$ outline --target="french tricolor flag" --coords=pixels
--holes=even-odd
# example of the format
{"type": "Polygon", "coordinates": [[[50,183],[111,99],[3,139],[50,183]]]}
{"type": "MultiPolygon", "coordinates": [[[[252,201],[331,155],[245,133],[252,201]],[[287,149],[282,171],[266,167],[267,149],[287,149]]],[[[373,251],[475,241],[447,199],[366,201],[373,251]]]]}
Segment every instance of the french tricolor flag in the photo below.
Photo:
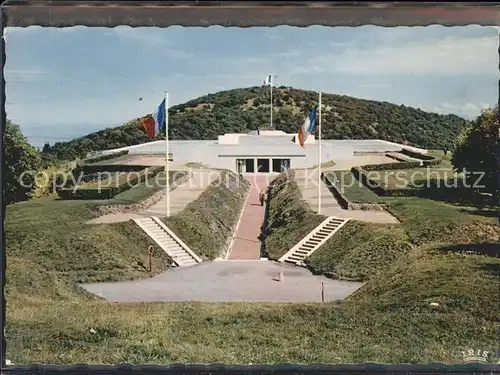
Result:
{"type": "Polygon", "coordinates": [[[157,136],[160,130],[165,124],[165,98],[155,111],[149,116],[142,120],[142,126],[146,130],[148,138],[153,138],[157,136]]]}
{"type": "Polygon", "coordinates": [[[299,129],[298,133],[298,137],[299,143],[301,147],[304,147],[305,142],[308,137],[313,131],[316,124],[316,120],[318,105],[316,105],[310,112],[309,114],[302,125],[299,129]]]}

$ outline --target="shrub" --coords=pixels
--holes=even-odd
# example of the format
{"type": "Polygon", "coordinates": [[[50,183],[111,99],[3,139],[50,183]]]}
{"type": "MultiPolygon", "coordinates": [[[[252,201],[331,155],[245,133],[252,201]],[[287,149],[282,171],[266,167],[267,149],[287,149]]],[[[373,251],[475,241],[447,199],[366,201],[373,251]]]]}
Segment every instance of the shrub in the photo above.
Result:
{"type": "Polygon", "coordinates": [[[55,176],[55,185],[59,186],[62,181],[66,181],[64,188],[73,187],[75,182],[89,182],[99,177],[99,173],[108,173],[112,174],[122,172],[127,173],[134,172],[138,172],[145,169],[145,166],[129,165],[116,165],[112,164],[108,165],[95,165],[80,165],[73,169],[69,172],[55,176]]]}
{"type": "Polygon", "coordinates": [[[416,168],[420,167],[420,162],[416,161],[409,161],[405,162],[394,163],[378,164],[374,164],[364,165],[360,167],[366,171],[375,171],[402,169],[409,169],[416,168]]]}
{"type": "Polygon", "coordinates": [[[386,153],[385,156],[392,159],[396,160],[399,162],[406,162],[411,161],[411,159],[405,155],[400,155],[396,154],[386,153]]]}
{"type": "Polygon", "coordinates": [[[369,178],[364,172],[364,168],[360,167],[353,167],[352,166],[351,171],[355,177],[376,194],[380,196],[385,196],[385,189],[383,189],[379,183],[369,178]]]}
{"type": "Polygon", "coordinates": [[[281,174],[274,179],[270,184],[268,190],[268,214],[262,230],[262,239],[265,248],[260,256],[267,257],[273,260],[277,260],[295,245],[299,241],[327,217],[319,215],[312,211],[302,199],[300,190],[293,178],[295,172],[290,170],[281,174]]]}
{"type": "Polygon", "coordinates": [[[129,152],[128,150],[124,150],[114,153],[110,153],[97,156],[88,158],[83,160],[83,164],[92,164],[107,160],[113,159],[119,157],[127,155],[129,152]]]}
{"type": "Polygon", "coordinates": [[[35,148],[28,142],[26,138],[21,132],[19,127],[7,121],[3,138],[4,144],[3,156],[4,168],[4,172],[2,185],[3,191],[3,197],[8,204],[27,200],[31,198],[36,188],[36,175],[40,171],[41,165],[41,157],[35,148]]]}
{"type": "Polygon", "coordinates": [[[422,162],[423,166],[429,166],[438,165],[440,164],[442,160],[437,158],[433,160],[425,160],[422,162]]]}
{"type": "Polygon", "coordinates": [[[90,164],[92,165],[84,165],[80,167],[75,168],[73,174],[79,173],[83,172],[85,174],[89,174],[101,172],[107,172],[111,173],[120,172],[136,172],[145,169],[145,166],[135,165],[122,165],[118,164],[100,165],[96,165],[90,164]]]}
{"type": "Polygon", "coordinates": [[[242,176],[229,171],[222,171],[220,177],[216,180],[195,200],[190,203],[180,212],[170,217],[160,219],[175,233],[201,258],[205,260],[212,260],[223,255],[233,234],[250,185],[248,181],[242,176]]]}
{"type": "Polygon", "coordinates": [[[436,160],[438,160],[436,158],[430,155],[423,154],[418,152],[403,148],[401,151],[401,153],[408,156],[413,158],[427,161],[436,160]]]}

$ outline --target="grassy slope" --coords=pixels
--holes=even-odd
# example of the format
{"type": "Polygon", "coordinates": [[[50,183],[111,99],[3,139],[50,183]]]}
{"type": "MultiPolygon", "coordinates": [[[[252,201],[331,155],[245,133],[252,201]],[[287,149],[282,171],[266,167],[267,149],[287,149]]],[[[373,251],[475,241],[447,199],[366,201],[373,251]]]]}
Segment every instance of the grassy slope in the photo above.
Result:
{"type": "Polygon", "coordinates": [[[301,239],[314,228],[322,222],[326,217],[318,215],[311,211],[305,202],[301,200],[301,194],[298,187],[293,179],[293,170],[290,170],[288,174],[282,174],[272,181],[269,187],[268,194],[270,199],[268,209],[268,216],[263,228],[263,235],[265,246],[265,252],[263,255],[270,259],[277,260],[283,255],[301,239]]]}
{"type": "Polygon", "coordinates": [[[425,167],[421,168],[405,169],[397,169],[385,171],[373,171],[369,172],[370,178],[385,187],[390,189],[421,188],[435,185],[439,181],[442,187],[444,181],[450,181],[448,186],[452,186],[453,179],[458,179],[451,169],[446,169],[439,166],[436,168],[429,168],[425,167]],[[425,183],[430,180],[428,185],[425,183]]]}
{"type": "MultiPolygon", "coordinates": [[[[440,115],[404,106],[399,106],[391,103],[366,100],[340,95],[324,93],[322,99],[322,110],[325,114],[322,127],[323,139],[380,139],[426,147],[440,148],[454,140],[466,123],[464,119],[454,115],[440,115]]],[[[218,92],[200,97],[185,103],[174,106],[169,109],[169,125],[172,139],[216,139],[218,135],[232,132],[243,133],[256,130],[262,123],[268,123],[269,115],[269,90],[262,87],[249,87],[218,92]]],[[[60,142],[49,151],[59,158],[71,160],[76,156],[83,155],[92,150],[111,149],[151,141],[146,135],[138,118],[118,127],[102,130],[68,142],[60,142]]],[[[296,126],[317,100],[317,92],[281,87],[275,89],[273,93],[274,107],[273,122],[278,130],[289,132],[296,132],[296,126]]],[[[160,135],[153,140],[161,139],[160,135]]]]}
{"type": "MultiPolygon", "coordinates": [[[[347,299],[345,308],[370,313],[375,317],[382,316],[394,316],[394,324],[401,324],[402,329],[395,330],[393,336],[394,346],[403,345],[412,338],[417,342],[427,343],[426,352],[438,356],[454,348],[491,350],[494,354],[498,348],[498,313],[500,306],[498,295],[500,275],[499,245],[495,244],[475,246],[477,253],[466,253],[467,246],[456,245],[414,249],[409,256],[398,260],[382,274],[368,282],[363,288],[347,299]],[[431,302],[439,303],[437,307],[430,306],[431,302]],[[483,254],[489,249],[489,255],[483,254]]],[[[408,345],[410,358],[417,358],[416,346],[408,345]]]]}
{"type": "Polygon", "coordinates": [[[368,362],[391,363],[431,363],[435,362],[454,363],[461,362],[460,351],[472,348],[495,351],[497,344],[496,327],[491,322],[459,310],[448,312],[433,311],[424,306],[418,311],[394,307],[385,311],[376,311],[361,303],[340,305],[328,303],[322,304],[169,303],[123,304],[100,302],[66,302],[48,304],[36,303],[17,306],[16,313],[8,316],[7,334],[8,344],[8,358],[17,363],[33,362],[52,363],[170,363],[174,362],[205,363],[211,362],[232,364],[241,363],[361,363],[368,362]]]}
{"type": "Polygon", "coordinates": [[[101,225],[86,225],[86,221],[99,215],[95,209],[100,204],[125,204],[136,203],[145,199],[162,188],[151,182],[151,187],[142,184],[109,200],[97,201],[67,201],[44,198],[8,206],[6,217],[7,254],[9,275],[6,287],[8,295],[13,297],[46,298],[61,299],[75,297],[90,297],[87,293],[75,284],[84,283],[127,280],[147,277],[168,269],[170,262],[163,250],[156,246],[153,255],[153,271],[149,272],[147,247],[154,244],[146,234],[133,223],[129,222],[101,225]]]}
{"type": "Polygon", "coordinates": [[[230,171],[222,171],[220,179],[216,180],[202,193],[198,199],[192,202],[180,213],[168,219],[164,220],[172,231],[178,235],[196,254],[204,259],[212,260],[220,256],[227,246],[228,239],[233,233],[233,229],[238,219],[250,185],[244,178],[230,171]]]}
{"type": "MultiPolygon", "coordinates": [[[[497,325],[499,302],[495,297],[500,287],[500,229],[495,221],[490,218],[469,215],[458,208],[441,202],[412,197],[408,198],[383,198],[388,208],[402,223],[398,225],[381,225],[351,221],[312,255],[308,262],[309,267],[316,273],[325,273],[338,279],[368,281],[364,287],[347,299],[342,309],[343,314],[366,314],[371,316],[372,327],[365,327],[366,335],[379,335],[377,354],[373,358],[381,359],[391,355],[383,352],[388,346],[387,339],[392,341],[395,352],[405,347],[406,357],[414,362],[423,361],[423,356],[449,357],[453,348],[483,348],[495,351],[497,344],[497,325]],[[430,306],[430,301],[441,304],[436,308],[430,306]]],[[[303,207],[293,196],[297,196],[297,189],[292,185],[287,192],[289,199],[281,198],[281,204],[270,204],[271,217],[303,207]]],[[[291,229],[299,224],[289,219],[281,233],[291,238],[291,229]]],[[[270,249],[278,251],[277,257],[287,250],[278,246],[270,249]]],[[[314,214],[309,210],[308,215],[314,214]]]]}
{"type": "Polygon", "coordinates": [[[350,170],[346,170],[342,171],[334,171],[325,173],[327,178],[331,181],[336,181],[336,186],[338,190],[342,193],[347,200],[353,203],[374,203],[378,202],[379,198],[374,192],[364,185],[352,174],[350,170]]]}
{"type": "MultiPolygon", "coordinates": [[[[115,196],[113,199],[109,200],[109,204],[134,204],[145,200],[166,187],[166,183],[165,172],[162,172],[157,175],[148,179],[148,180],[133,187],[115,196]]],[[[169,171],[169,175],[171,179],[177,180],[185,176],[187,172],[181,171],[169,171]]]]}
{"type": "MultiPolygon", "coordinates": [[[[495,241],[500,232],[492,219],[475,217],[464,212],[449,204],[415,197],[406,198],[385,198],[381,199],[391,213],[401,221],[401,225],[390,225],[365,223],[352,220],[308,259],[307,263],[315,273],[325,273],[338,278],[352,280],[367,280],[378,272],[383,270],[401,256],[406,255],[413,246],[419,246],[431,243],[475,243],[485,241],[495,241]]],[[[290,179],[287,184],[284,173],[270,184],[271,198],[269,209],[269,218],[266,224],[268,231],[265,238],[266,250],[274,260],[279,258],[310,231],[322,221],[324,217],[316,214],[302,201],[300,192],[296,184],[290,179]]]]}
{"type": "MultiPolygon", "coordinates": [[[[121,362],[142,363],[200,362],[255,363],[297,362],[358,363],[367,362],[396,363],[461,362],[460,351],[472,348],[495,351],[497,347],[497,327],[496,322],[499,260],[487,255],[457,253],[457,245],[451,252],[414,246],[407,255],[393,261],[380,273],[373,275],[367,285],[342,304],[244,304],[179,303],[117,304],[98,300],[87,301],[74,295],[68,296],[61,301],[35,299],[18,303],[19,299],[8,297],[7,330],[7,357],[15,363],[39,362],[46,363],[117,363],[121,362]],[[431,310],[430,301],[440,302],[441,308],[431,310]]],[[[360,242],[381,229],[368,226],[351,229],[360,242]]],[[[54,281],[54,272],[46,280],[34,279],[30,287],[41,290],[54,281]]],[[[411,216],[393,200],[391,208],[403,218],[411,216]]],[[[289,205],[298,202],[282,191],[281,202],[289,205]]],[[[276,214],[276,218],[292,224],[295,216],[276,214]]],[[[495,251],[496,247],[469,245],[477,251],[495,251]]],[[[67,209],[58,208],[67,218],[76,212],[69,204],[67,209]]],[[[288,240],[279,240],[270,233],[267,239],[281,246],[288,240]]],[[[426,238],[418,233],[429,233],[422,229],[413,231],[416,241],[426,238]]],[[[484,240],[495,241],[495,231],[491,228],[484,240]]],[[[9,265],[16,268],[8,249],[9,265]]],[[[285,211],[296,214],[300,211],[285,207],[285,211]]],[[[312,219],[307,212],[301,212],[302,218],[312,219]]],[[[478,223],[484,233],[488,224],[478,223]]],[[[25,233],[29,233],[20,227],[20,214],[16,225],[25,233]]],[[[400,226],[405,233],[410,224],[400,226]]],[[[56,281],[66,280],[58,274],[56,281]]],[[[281,231],[280,236],[294,232],[281,231]]],[[[437,212],[427,207],[428,214],[437,212]]],[[[357,241],[348,235],[345,240],[357,241]]],[[[463,225],[473,225],[464,219],[463,225]]],[[[280,207],[272,202],[275,211],[280,207]]]]}
{"type": "MultiPolygon", "coordinates": [[[[8,296],[14,298],[36,298],[59,299],[89,296],[75,284],[82,283],[127,280],[141,278],[164,271],[168,268],[169,259],[161,249],[156,248],[153,255],[153,269],[151,273],[147,269],[147,247],[153,243],[147,235],[132,222],[97,225],[84,224],[86,221],[98,215],[95,209],[100,202],[106,204],[110,201],[70,201],[54,200],[46,198],[8,206],[6,217],[7,256],[9,276],[6,288],[8,296]]],[[[209,188],[183,211],[169,219],[170,227],[196,251],[204,256],[213,258],[225,243],[239,214],[248,184],[246,181],[240,182],[240,189],[234,189],[237,175],[231,174],[232,178],[228,178],[229,185],[213,186],[209,188]],[[195,220],[200,220],[198,226],[195,220]]]]}
{"type": "Polygon", "coordinates": [[[446,203],[414,197],[406,198],[384,198],[385,203],[389,211],[401,221],[411,243],[415,245],[423,245],[427,243],[439,242],[446,243],[467,243],[480,242],[486,239],[495,238],[498,229],[497,220],[491,217],[484,217],[476,215],[471,215],[457,207],[446,203]]]}
{"type": "Polygon", "coordinates": [[[382,225],[354,221],[350,221],[335,235],[324,244],[322,248],[315,252],[306,262],[313,272],[344,280],[364,281],[369,279],[378,273],[386,270],[387,266],[403,255],[407,254],[411,247],[407,243],[407,237],[404,231],[396,226],[382,225]]]}
{"type": "MultiPolygon", "coordinates": [[[[313,272],[348,280],[365,280],[373,274],[383,269],[398,256],[407,252],[409,247],[406,243],[407,237],[404,231],[399,227],[351,221],[317,251],[306,261],[313,272]]],[[[324,216],[315,214],[301,199],[300,190],[294,181],[292,171],[289,175],[288,180],[285,174],[280,175],[270,185],[270,199],[268,219],[264,229],[266,251],[271,259],[277,259],[283,255],[303,237],[324,220],[324,216]]]]}
{"type": "MultiPolygon", "coordinates": [[[[147,246],[152,243],[140,229],[130,222],[101,225],[86,225],[85,221],[96,216],[93,204],[82,201],[60,201],[43,199],[8,206],[5,227],[7,242],[7,267],[9,274],[7,285],[8,299],[27,296],[46,298],[58,298],[66,296],[77,296],[85,294],[75,283],[121,280],[145,277],[149,275],[148,271],[138,263],[147,261],[147,246]]],[[[168,266],[168,260],[164,252],[156,250],[153,259],[153,274],[165,270],[168,266]]]]}
{"type": "Polygon", "coordinates": [[[483,244],[480,248],[476,246],[452,245],[437,245],[415,249],[411,251],[408,257],[404,257],[397,261],[382,275],[369,281],[366,286],[349,299],[349,303],[381,312],[403,309],[407,311],[422,312],[428,311],[430,302],[436,302],[440,304],[438,311],[442,313],[451,314],[462,312],[479,319],[484,319],[494,322],[498,317],[499,300],[492,297],[498,293],[500,264],[498,257],[493,256],[493,245],[487,245],[483,244]]]}

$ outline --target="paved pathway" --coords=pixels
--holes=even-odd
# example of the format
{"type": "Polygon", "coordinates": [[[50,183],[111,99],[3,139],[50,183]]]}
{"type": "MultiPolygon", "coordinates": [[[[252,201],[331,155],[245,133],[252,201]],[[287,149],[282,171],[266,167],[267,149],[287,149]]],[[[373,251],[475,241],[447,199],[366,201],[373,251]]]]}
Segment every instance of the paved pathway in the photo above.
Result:
{"type": "Polygon", "coordinates": [[[259,192],[266,190],[271,178],[265,175],[245,175],[245,177],[251,184],[248,200],[245,204],[239,224],[235,234],[235,238],[229,253],[228,260],[256,260],[260,259],[261,242],[259,238],[265,215],[265,206],[260,206],[259,199],[259,192]]]}
{"type": "MultiPolygon", "coordinates": [[[[198,198],[201,193],[215,180],[220,176],[220,172],[216,170],[206,169],[192,170],[192,177],[185,182],[177,186],[174,190],[170,192],[170,215],[173,215],[181,211],[191,202],[198,198]]],[[[95,219],[88,221],[89,224],[98,224],[120,222],[128,221],[135,218],[155,216],[163,217],[167,216],[167,197],[165,193],[161,200],[144,210],[136,212],[126,213],[107,214],[95,219]]]]}
{"type": "Polygon", "coordinates": [[[360,221],[379,223],[398,223],[399,221],[387,211],[372,211],[350,210],[346,210],[342,208],[324,183],[318,181],[319,169],[312,170],[298,169],[295,172],[295,180],[301,191],[303,198],[314,211],[318,212],[319,195],[321,195],[321,214],[327,216],[333,216],[341,218],[349,218],[360,221]],[[318,195],[318,184],[319,182],[320,190],[318,195]]]}
{"type": "Polygon", "coordinates": [[[312,275],[307,269],[290,265],[267,261],[216,261],[214,262],[204,262],[193,266],[176,268],[151,278],[127,282],[92,284],[82,285],[86,290],[111,301],[120,302],[148,302],[161,301],[170,302],[193,301],[220,302],[321,302],[321,283],[324,282],[325,301],[331,301],[343,299],[361,287],[363,283],[347,282],[334,280],[321,276],[312,275]],[[284,274],[283,282],[278,282],[280,271],[284,274]]]}

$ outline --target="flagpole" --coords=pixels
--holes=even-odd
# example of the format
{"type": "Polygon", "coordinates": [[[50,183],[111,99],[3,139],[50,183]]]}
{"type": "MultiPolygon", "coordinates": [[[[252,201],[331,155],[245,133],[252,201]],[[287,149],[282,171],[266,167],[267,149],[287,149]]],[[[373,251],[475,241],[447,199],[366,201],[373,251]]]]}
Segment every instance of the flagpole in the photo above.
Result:
{"type": "Polygon", "coordinates": [[[168,113],[169,103],[169,96],[168,91],[165,91],[165,130],[166,152],[166,166],[165,170],[166,172],[167,192],[166,190],[167,217],[171,216],[170,215],[170,188],[169,167],[169,142],[168,138],[169,128],[169,117],[168,113]]]}
{"type": "Polygon", "coordinates": [[[270,118],[271,124],[271,130],[273,130],[273,88],[274,78],[274,74],[271,74],[270,78],[270,86],[271,96],[270,94],[271,100],[270,106],[271,110],[271,114],[270,118]]]}
{"type": "Polygon", "coordinates": [[[322,140],[322,127],[321,129],[322,123],[322,94],[320,90],[319,95],[319,104],[318,108],[319,110],[318,137],[318,149],[319,147],[318,154],[318,159],[319,159],[318,163],[319,167],[318,188],[318,213],[321,214],[321,176],[322,148],[321,142],[322,140]]]}

